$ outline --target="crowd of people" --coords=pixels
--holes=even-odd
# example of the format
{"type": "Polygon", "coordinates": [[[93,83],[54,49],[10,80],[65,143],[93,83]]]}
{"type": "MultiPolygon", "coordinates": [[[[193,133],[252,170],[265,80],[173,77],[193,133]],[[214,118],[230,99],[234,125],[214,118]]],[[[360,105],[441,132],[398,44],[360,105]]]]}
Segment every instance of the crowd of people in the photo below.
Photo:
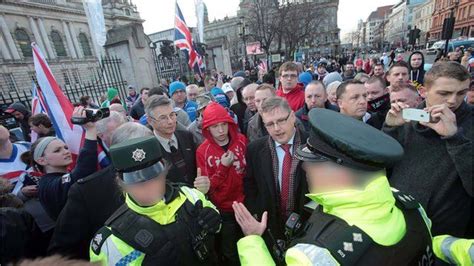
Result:
{"type": "MultiPolygon", "coordinates": [[[[33,114],[20,102],[11,104],[5,112],[11,114],[19,124],[22,134],[16,136],[0,124],[0,201],[1,233],[0,264],[19,263],[23,260],[56,255],[108,265],[345,265],[383,264],[400,265],[446,263],[468,265],[474,264],[474,127],[474,81],[471,70],[461,59],[474,57],[468,49],[462,56],[440,59],[426,71],[423,53],[414,51],[407,60],[380,58],[368,59],[352,58],[336,61],[322,58],[306,64],[286,62],[264,74],[254,70],[238,71],[228,79],[214,70],[204,78],[196,76],[193,83],[185,80],[171,82],[161,81],[158,87],[137,89],[129,85],[127,98],[121,99],[117,89],[109,88],[101,103],[94,103],[90,96],[83,96],[75,106],[73,117],[85,117],[85,109],[109,108],[110,116],[83,124],[85,136],[80,154],[72,154],[46,114],[33,114]],[[429,121],[411,121],[404,116],[404,109],[425,110],[429,115],[429,121]],[[98,148],[105,150],[107,161],[98,164],[98,148]]],[[[55,256],[49,260],[64,260],[55,256]]]]}

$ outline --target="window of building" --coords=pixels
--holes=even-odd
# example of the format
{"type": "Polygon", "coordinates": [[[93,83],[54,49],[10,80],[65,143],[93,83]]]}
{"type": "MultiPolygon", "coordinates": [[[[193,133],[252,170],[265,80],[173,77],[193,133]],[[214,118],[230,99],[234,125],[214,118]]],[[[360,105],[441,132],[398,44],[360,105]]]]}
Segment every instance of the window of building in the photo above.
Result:
{"type": "Polygon", "coordinates": [[[65,86],[66,85],[71,85],[70,79],[69,77],[68,70],[66,69],[64,69],[60,72],[62,72],[62,74],[65,86]]]}
{"type": "Polygon", "coordinates": [[[51,31],[51,37],[54,47],[56,51],[57,56],[67,56],[66,50],[61,36],[59,32],[57,31],[51,31]]]}
{"type": "Polygon", "coordinates": [[[125,15],[130,16],[131,14],[129,9],[124,9],[125,15]]]}
{"type": "Polygon", "coordinates": [[[92,56],[92,53],[88,38],[87,38],[86,34],[82,33],[80,33],[78,39],[79,37],[79,40],[84,56],[92,56]]]}
{"type": "Polygon", "coordinates": [[[14,78],[13,73],[4,73],[3,76],[5,84],[8,90],[8,91],[12,92],[17,91],[17,87],[16,82],[14,78]]]}
{"type": "Polygon", "coordinates": [[[30,38],[26,30],[22,29],[17,29],[15,32],[15,37],[19,45],[21,50],[24,57],[32,57],[32,53],[31,42],[30,38]]]}

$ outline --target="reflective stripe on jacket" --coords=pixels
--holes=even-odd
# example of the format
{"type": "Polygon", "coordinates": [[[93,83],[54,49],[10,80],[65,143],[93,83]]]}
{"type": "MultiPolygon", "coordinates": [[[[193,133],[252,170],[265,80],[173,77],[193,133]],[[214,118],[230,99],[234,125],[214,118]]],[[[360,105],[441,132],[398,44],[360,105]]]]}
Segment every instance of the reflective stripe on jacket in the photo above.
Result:
{"type": "Polygon", "coordinates": [[[436,256],[446,262],[451,264],[462,265],[474,265],[474,239],[470,240],[466,239],[462,239],[446,235],[441,235],[433,238],[433,248],[436,256]]]}

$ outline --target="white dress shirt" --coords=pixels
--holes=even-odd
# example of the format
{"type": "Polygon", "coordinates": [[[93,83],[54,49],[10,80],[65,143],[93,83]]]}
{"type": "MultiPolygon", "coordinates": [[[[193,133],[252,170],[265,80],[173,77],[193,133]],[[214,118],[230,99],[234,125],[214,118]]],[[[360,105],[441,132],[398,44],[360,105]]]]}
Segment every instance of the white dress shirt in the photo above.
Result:
{"type": "Polygon", "coordinates": [[[171,153],[170,146],[170,142],[171,140],[171,144],[177,149],[178,149],[178,142],[176,137],[174,133],[171,138],[172,139],[169,139],[162,137],[154,131],[154,135],[156,136],[159,141],[161,145],[165,150],[166,152],[171,153]]]}

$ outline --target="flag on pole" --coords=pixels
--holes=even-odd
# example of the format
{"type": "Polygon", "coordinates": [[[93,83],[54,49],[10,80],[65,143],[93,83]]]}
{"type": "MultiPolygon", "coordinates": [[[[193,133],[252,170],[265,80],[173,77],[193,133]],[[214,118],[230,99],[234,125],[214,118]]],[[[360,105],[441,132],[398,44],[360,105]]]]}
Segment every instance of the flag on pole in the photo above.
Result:
{"type": "MultiPolygon", "coordinates": [[[[34,81],[32,83],[32,116],[42,113],[46,113],[46,111],[44,105],[44,100],[41,93],[37,87],[34,81]]],[[[32,143],[36,141],[38,137],[37,133],[32,130],[31,133],[31,141],[32,143]]]]}
{"type": "Polygon", "coordinates": [[[188,63],[189,67],[197,73],[202,73],[200,68],[203,64],[201,57],[196,51],[191,33],[185,21],[181,11],[177,3],[176,4],[175,29],[175,39],[174,43],[179,49],[185,51],[188,59],[188,63]]]}
{"type": "MultiPolygon", "coordinates": [[[[55,130],[56,136],[66,143],[73,156],[74,161],[76,160],[83,143],[85,135],[85,133],[82,127],[78,125],[72,124],[71,119],[73,113],[74,107],[67,97],[64,94],[54,77],[39,47],[34,43],[32,43],[32,47],[35,71],[39,87],[40,88],[34,87],[34,96],[36,93],[37,103],[33,102],[32,109],[33,114],[42,110],[47,114],[51,121],[55,130]]],[[[98,146],[98,160],[101,167],[107,166],[109,162],[102,148],[98,146]]]]}

